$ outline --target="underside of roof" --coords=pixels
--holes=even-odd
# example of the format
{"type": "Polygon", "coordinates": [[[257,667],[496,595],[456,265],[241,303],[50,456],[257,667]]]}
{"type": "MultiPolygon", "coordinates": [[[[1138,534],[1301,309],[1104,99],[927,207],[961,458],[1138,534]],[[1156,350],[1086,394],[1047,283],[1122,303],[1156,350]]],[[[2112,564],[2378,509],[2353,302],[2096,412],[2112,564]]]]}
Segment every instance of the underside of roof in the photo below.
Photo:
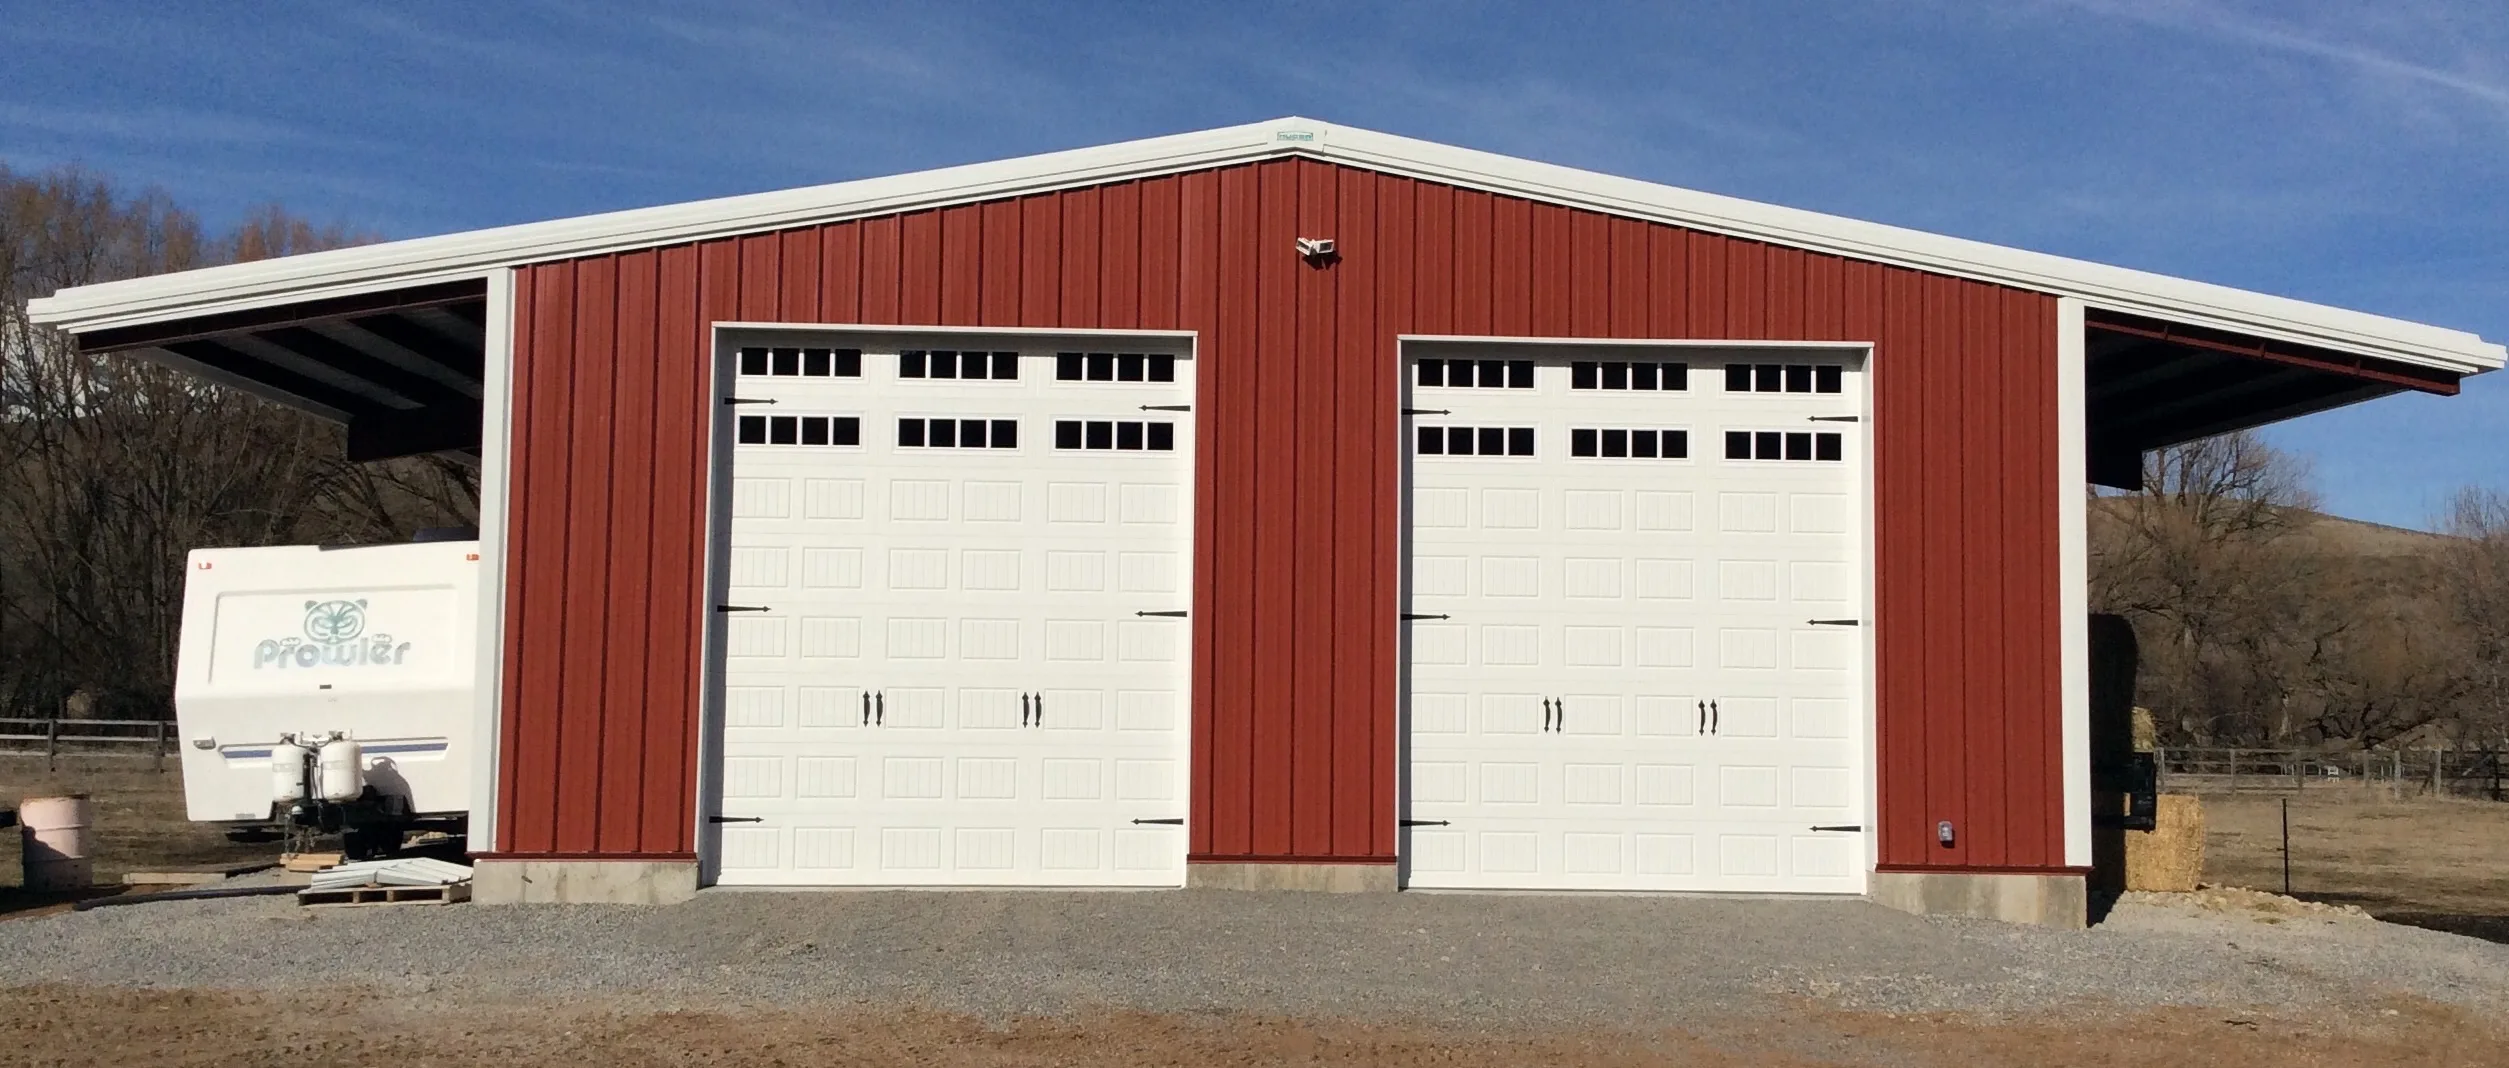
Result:
{"type": "Polygon", "coordinates": [[[2454,393],[2459,376],[2499,368],[2509,352],[2469,333],[2141,272],[1554,166],[1291,117],[1271,122],[910,174],[380,244],[68,289],[30,304],[32,317],[73,334],[82,350],[136,352],[349,424],[353,449],[366,456],[477,448],[487,276],[510,266],[1059,190],[1290,155],[2079,299],[2089,308],[2088,380],[2094,480],[2121,485],[2139,451],[2408,389],[2454,393]]]}

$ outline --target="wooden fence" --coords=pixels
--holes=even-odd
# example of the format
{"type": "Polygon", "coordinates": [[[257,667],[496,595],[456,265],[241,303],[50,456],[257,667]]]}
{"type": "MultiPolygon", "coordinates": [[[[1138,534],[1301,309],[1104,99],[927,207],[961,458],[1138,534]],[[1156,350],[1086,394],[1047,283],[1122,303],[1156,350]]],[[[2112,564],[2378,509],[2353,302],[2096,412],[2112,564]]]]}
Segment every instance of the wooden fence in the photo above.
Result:
{"type": "Polygon", "coordinates": [[[56,768],[62,753],[139,757],[153,759],[157,771],[164,771],[175,742],[175,723],[167,720],[113,720],[0,718],[0,757],[43,757],[49,769],[56,768]]]}

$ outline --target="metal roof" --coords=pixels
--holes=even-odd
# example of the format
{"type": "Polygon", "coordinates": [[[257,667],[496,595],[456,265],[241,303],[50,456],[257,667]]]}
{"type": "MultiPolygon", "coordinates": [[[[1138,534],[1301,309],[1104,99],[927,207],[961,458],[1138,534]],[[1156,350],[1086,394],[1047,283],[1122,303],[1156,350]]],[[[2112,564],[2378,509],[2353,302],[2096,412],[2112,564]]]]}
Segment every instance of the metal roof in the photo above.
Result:
{"type": "Polygon", "coordinates": [[[2465,374],[2500,368],[2509,351],[2472,333],[2183,279],[1497,155],[1295,117],[1261,123],[899,175],[451,234],[71,288],[30,303],[33,319],[79,334],[216,313],[463,279],[515,265],[939,206],[1296,155],[1482,190],[2082,299],[2091,307],[2465,374]]]}

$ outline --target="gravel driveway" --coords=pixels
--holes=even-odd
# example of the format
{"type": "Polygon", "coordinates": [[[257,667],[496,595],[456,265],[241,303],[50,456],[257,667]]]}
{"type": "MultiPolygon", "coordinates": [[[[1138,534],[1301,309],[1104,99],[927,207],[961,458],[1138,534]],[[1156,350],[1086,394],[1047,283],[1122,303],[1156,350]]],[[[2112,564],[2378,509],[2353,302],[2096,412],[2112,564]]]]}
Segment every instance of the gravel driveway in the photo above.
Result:
{"type": "Polygon", "coordinates": [[[2094,931],[2068,932],[1907,916],[1861,902],[1628,896],[1387,894],[1346,896],[1225,892],[708,892],[679,907],[463,906],[315,910],[281,897],[143,905],[0,922],[0,975],[9,983],[284,990],[345,985],[488,998],[630,994],[656,1008],[805,1003],[928,1008],[989,1018],[1102,1010],[1468,1022],[1484,1026],[1666,1026],[1814,1000],[1837,1008],[1893,1011],[2027,1011],[2091,1003],[2294,1007],[2413,994],[2488,1012],[2509,1006],[2509,947],[2335,913],[2283,915],[2130,898],[2094,931]]]}

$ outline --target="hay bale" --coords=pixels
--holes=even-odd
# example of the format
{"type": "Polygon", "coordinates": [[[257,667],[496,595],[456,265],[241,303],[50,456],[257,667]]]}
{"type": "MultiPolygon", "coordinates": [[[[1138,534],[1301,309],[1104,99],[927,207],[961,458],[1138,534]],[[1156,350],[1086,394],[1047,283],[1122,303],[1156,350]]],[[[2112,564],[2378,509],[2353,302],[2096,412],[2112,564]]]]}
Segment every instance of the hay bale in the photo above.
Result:
{"type": "Polygon", "coordinates": [[[2135,752],[2154,752],[2157,748],[2157,730],[2155,718],[2150,709],[2138,706],[2131,710],[2132,747],[2135,752]]]}
{"type": "Polygon", "coordinates": [[[2204,825],[2200,799],[2193,795],[2164,794],[2157,797],[2155,830],[2125,832],[2126,888],[2130,891],[2188,892],[2196,891],[2203,867],[2204,825]]]}

